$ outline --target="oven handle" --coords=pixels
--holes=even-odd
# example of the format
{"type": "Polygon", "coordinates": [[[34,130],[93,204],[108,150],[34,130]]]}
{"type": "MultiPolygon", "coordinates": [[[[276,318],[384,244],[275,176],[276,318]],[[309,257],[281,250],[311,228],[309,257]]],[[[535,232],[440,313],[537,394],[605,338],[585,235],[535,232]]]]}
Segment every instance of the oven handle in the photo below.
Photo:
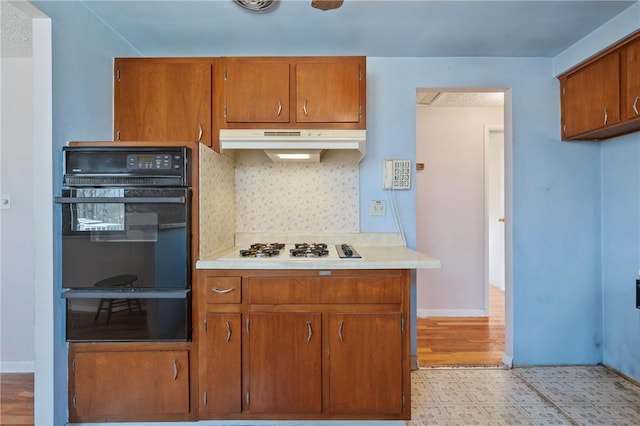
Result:
{"type": "Polygon", "coordinates": [[[143,197],[55,197],[55,202],[58,204],[68,204],[91,203],[121,203],[132,204],[136,203],[153,204],[186,204],[186,197],[151,197],[147,198],[143,197]]]}
{"type": "Polygon", "coordinates": [[[191,291],[191,289],[157,290],[129,288],[125,290],[106,290],[84,289],[71,289],[63,290],[61,297],[65,299],[91,299],[95,298],[116,299],[179,299],[186,298],[191,291]]]}

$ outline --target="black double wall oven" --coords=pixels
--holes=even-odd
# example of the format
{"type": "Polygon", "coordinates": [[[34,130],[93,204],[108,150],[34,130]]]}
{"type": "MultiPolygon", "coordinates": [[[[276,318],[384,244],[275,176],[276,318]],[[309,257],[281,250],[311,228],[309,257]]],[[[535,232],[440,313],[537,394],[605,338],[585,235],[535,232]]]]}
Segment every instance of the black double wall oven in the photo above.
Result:
{"type": "Polygon", "coordinates": [[[62,195],[55,200],[61,207],[62,229],[62,296],[66,302],[66,339],[71,342],[120,341],[187,341],[191,339],[191,190],[190,183],[191,153],[188,147],[74,147],[63,147],[64,175],[62,195]]]}

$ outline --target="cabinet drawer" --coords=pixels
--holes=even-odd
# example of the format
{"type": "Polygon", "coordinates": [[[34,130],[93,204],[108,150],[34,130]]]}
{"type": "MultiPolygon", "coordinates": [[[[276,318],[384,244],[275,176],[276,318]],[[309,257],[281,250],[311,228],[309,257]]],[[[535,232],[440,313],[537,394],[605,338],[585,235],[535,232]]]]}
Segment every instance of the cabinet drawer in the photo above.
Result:
{"type": "Polygon", "coordinates": [[[205,280],[206,302],[209,304],[232,303],[241,303],[241,277],[206,277],[205,280]]]}
{"type": "Polygon", "coordinates": [[[381,276],[379,277],[255,277],[249,279],[249,298],[251,304],[312,304],[316,303],[327,304],[354,303],[391,303],[398,304],[402,302],[402,280],[398,277],[391,277],[381,276]]]}

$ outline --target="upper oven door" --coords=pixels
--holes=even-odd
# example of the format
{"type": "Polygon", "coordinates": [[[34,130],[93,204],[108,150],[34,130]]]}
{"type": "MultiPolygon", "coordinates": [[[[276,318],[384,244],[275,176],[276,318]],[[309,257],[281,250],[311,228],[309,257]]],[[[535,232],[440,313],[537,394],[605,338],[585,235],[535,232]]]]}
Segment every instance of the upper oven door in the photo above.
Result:
{"type": "Polygon", "coordinates": [[[101,290],[142,287],[159,289],[164,288],[180,289],[190,287],[190,190],[185,188],[116,188],[77,188],[65,190],[56,200],[62,207],[62,287],[72,289],[97,288],[101,290]],[[127,275],[135,277],[135,281],[124,284],[108,278],[127,275]]]}

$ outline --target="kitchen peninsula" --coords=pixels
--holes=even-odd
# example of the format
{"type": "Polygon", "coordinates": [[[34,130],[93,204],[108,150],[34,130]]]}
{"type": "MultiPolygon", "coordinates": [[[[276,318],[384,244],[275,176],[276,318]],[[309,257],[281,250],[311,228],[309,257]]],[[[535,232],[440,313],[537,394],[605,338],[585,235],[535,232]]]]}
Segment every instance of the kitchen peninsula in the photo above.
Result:
{"type": "Polygon", "coordinates": [[[196,265],[197,309],[194,331],[201,343],[199,349],[200,381],[200,419],[377,419],[398,420],[410,418],[410,269],[439,268],[440,261],[403,246],[398,234],[277,235],[236,235],[236,246],[210,258],[199,260],[196,265]],[[285,239],[284,243],[268,243],[285,239]]]}

